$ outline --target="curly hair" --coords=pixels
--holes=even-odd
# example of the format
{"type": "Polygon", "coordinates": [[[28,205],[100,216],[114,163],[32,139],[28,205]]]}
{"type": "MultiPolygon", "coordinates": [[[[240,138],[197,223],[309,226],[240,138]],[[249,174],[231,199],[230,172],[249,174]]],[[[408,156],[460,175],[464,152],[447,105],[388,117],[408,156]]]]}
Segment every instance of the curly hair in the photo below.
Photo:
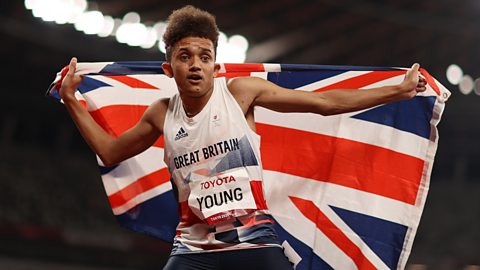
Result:
{"type": "Polygon", "coordinates": [[[215,56],[218,42],[219,31],[214,16],[206,11],[199,9],[191,5],[188,5],[180,9],[174,10],[168,19],[168,25],[163,36],[163,40],[165,44],[166,52],[166,59],[169,63],[171,59],[172,50],[177,42],[186,37],[197,37],[206,38],[212,41],[215,51],[215,56]]]}

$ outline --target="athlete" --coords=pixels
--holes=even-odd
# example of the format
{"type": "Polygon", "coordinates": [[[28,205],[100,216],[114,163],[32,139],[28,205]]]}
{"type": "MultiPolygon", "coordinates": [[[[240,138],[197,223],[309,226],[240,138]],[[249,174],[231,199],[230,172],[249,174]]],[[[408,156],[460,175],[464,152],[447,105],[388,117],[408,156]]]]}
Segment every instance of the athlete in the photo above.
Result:
{"type": "Polygon", "coordinates": [[[179,91],[173,97],[158,100],[151,105],[137,124],[117,138],[112,137],[99,126],[77,100],[74,94],[83,77],[75,74],[77,59],[72,57],[68,72],[62,83],[60,94],[69,113],[85,140],[106,166],[111,166],[140,153],[148,148],[163,134],[165,143],[165,162],[168,166],[180,211],[180,220],[170,257],[164,269],[281,269],[292,269],[292,266],[284,255],[273,227],[273,219],[269,214],[262,190],[262,171],[259,136],[255,133],[254,106],[260,106],[279,112],[306,112],[329,115],[355,111],[390,102],[408,99],[426,90],[426,82],[419,74],[419,64],[414,64],[400,84],[358,91],[341,89],[322,92],[293,91],[278,86],[264,79],[251,77],[240,77],[228,80],[224,78],[215,78],[220,68],[215,59],[219,32],[214,17],[210,14],[191,6],[174,11],[169,17],[168,26],[163,37],[166,47],[166,61],[162,66],[166,75],[174,79],[179,91]]]}

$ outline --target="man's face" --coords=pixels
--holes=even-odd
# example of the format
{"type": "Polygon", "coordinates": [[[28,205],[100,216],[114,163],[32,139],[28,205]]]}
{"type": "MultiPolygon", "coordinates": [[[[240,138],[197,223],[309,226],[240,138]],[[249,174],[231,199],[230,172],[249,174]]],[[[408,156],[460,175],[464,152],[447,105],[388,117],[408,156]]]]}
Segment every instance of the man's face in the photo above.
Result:
{"type": "Polygon", "coordinates": [[[197,97],[202,96],[213,88],[213,80],[219,69],[219,65],[215,65],[215,55],[213,43],[209,39],[196,37],[185,37],[175,44],[172,53],[170,63],[165,63],[163,66],[165,73],[169,76],[174,78],[181,94],[188,96],[197,97]]]}

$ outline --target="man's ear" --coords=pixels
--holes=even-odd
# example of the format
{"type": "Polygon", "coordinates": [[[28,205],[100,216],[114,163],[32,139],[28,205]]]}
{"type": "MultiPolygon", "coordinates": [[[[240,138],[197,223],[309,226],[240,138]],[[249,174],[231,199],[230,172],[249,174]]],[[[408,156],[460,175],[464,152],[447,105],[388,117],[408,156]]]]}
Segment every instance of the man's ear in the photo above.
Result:
{"type": "Polygon", "coordinates": [[[215,78],[217,76],[219,72],[221,67],[220,64],[215,64],[214,68],[214,72],[213,74],[215,78]]]}
{"type": "Polygon", "coordinates": [[[162,63],[162,68],[165,74],[166,75],[171,78],[173,77],[173,71],[170,63],[166,62],[162,63]]]}

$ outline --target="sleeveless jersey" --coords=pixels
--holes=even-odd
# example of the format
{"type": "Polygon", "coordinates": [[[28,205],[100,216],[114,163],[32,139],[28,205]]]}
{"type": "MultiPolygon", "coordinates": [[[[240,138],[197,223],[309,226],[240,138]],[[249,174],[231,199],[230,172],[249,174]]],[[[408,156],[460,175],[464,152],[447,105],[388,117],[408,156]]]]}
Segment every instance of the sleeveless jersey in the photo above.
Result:
{"type": "Polygon", "coordinates": [[[215,78],[213,92],[204,108],[192,118],[187,117],[179,94],[174,95],[170,100],[164,124],[165,160],[170,172],[172,185],[179,204],[179,212],[180,218],[171,255],[271,246],[279,246],[273,226],[273,220],[269,213],[263,196],[262,169],[260,157],[260,137],[249,126],[239,105],[227,87],[225,78],[215,78]]]}

